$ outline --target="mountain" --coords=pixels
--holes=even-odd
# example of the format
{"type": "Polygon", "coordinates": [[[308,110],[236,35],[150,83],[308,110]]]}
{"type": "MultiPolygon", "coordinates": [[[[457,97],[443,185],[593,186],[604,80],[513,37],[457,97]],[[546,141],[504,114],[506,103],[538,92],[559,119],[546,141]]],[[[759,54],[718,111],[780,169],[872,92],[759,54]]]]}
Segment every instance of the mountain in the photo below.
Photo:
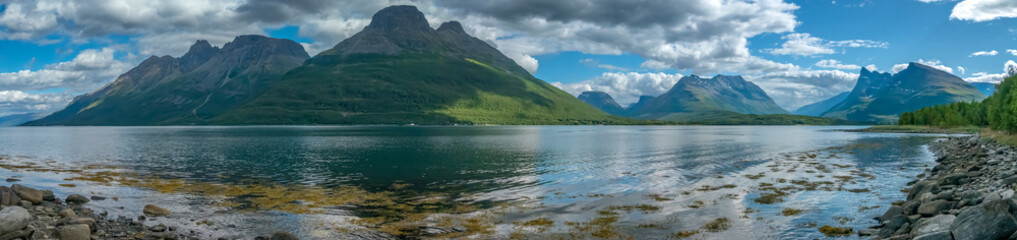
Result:
{"type": "Polygon", "coordinates": [[[165,125],[204,124],[210,119],[258,95],[268,86],[278,81],[285,72],[299,65],[310,57],[299,43],[288,40],[249,35],[237,37],[221,48],[213,47],[206,41],[197,41],[180,59],[168,56],[158,57],[152,56],[99,90],[77,97],[64,109],[42,119],[30,122],[24,125],[165,125]]]}
{"type": "Polygon", "coordinates": [[[994,94],[997,89],[996,87],[997,85],[996,83],[980,82],[970,82],[970,84],[974,86],[978,91],[987,96],[990,96],[994,94]]]}
{"type": "Polygon", "coordinates": [[[45,116],[45,114],[39,113],[25,113],[23,114],[16,114],[4,116],[0,117],[0,126],[17,126],[27,122],[41,118],[45,116]]]}
{"type": "Polygon", "coordinates": [[[819,116],[846,99],[850,94],[850,92],[843,92],[833,97],[810,104],[806,105],[795,110],[790,113],[797,115],[812,116],[819,116]]]}
{"type": "Polygon", "coordinates": [[[843,119],[855,121],[886,123],[895,123],[900,113],[913,111],[923,107],[962,101],[974,101],[986,98],[975,87],[958,77],[946,72],[924,65],[916,63],[910,63],[907,68],[895,74],[875,72],[862,68],[857,84],[847,98],[822,115],[824,117],[843,119]]]}
{"type": "Polygon", "coordinates": [[[788,112],[776,105],[774,101],[758,86],[745,80],[739,76],[729,76],[719,75],[708,79],[693,75],[681,79],[667,92],[646,102],[640,107],[630,112],[630,116],[645,119],[683,120],[667,117],[671,115],[680,116],[684,113],[709,112],[730,112],[746,114],[788,114],[788,112]]]}
{"type": "Polygon", "coordinates": [[[581,93],[578,97],[578,99],[603,111],[610,114],[620,116],[625,114],[625,109],[620,106],[610,95],[604,92],[598,91],[589,91],[581,93]]]}
{"type": "Polygon", "coordinates": [[[630,112],[636,109],[642,108],[648,102],[654,98],[656,98],[654,96],[645,95],[641,96],[640,96],[637,102],[629,105],[626,109],[626,110],[630,112]]]}
{"type": "Polygon", "coordinates": [[[373,15],[371,23],[360,32],[308,60],[301,66],[287,73],[282,79],[259,96],[238,108],[212,119],[212,124],[368,124],[558,124],[599,123],[623,119],[611,116],[534,77],[512,60],[485,42],[466,33],[460,23],[454,21],[444,23],[436,30],[431,27],[422,13],[412,6],[390,6],[373,15]]]}

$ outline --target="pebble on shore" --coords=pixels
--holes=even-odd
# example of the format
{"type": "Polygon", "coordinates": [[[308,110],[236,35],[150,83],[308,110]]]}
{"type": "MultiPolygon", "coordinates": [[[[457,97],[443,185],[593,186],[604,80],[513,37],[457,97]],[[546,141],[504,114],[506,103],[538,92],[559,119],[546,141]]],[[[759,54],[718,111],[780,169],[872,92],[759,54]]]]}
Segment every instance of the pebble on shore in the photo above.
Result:
{"type": "Polygon", "coordinates": [[[987,239],[1017,239],[1017,202],[1015,192],[1017,188],[1017,148],[991,143],[976,136],[968,138],[955,138],[932,144],[931,149],[936,153],[938,165],[924,173],[926,178],[912,181],[905,201],[897,202],[878,218],[880,225],[867,230],[859,231],[859,235],[874,235],[872,239],[964,240],[987,239]]]}
{"type": "MultiPolygon", "coordinates": [[[[92,199],[97,201],[107,199],[103,197],[87,197],[77,194],[71,194],[66,197],[66,205],[49,190],[39,190],[17,184],[10,186],[0,186],[0,240],[17,239],[49,239],[72,240],[113,239],[203,239],[192,231],[188,233],[177,232],[177,227],[161,224],[146,226],[140,221],[122,216],[115,218],[107,218],[108,214],[95,212],[82,206],[92,199]]],[[[146,205],[141,212],[154,216],[168,216],[172,211],[153,205],[146,205]]],[[[258,238],[287,240],[298,239],[287,232],[278,232],[272,235],[258,238]]]]}

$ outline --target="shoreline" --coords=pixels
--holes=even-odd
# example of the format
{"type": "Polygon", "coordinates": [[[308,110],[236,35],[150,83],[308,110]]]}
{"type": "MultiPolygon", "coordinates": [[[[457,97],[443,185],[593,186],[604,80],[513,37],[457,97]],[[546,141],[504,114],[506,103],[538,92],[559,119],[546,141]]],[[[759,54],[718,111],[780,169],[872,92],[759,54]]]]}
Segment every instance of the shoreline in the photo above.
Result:
{"type": "Polygon", "coordinates": [[[907,197],[905,201],[896,202],[881,216],[876,218],[880,224],[869,229],[859,231],[859,235],[864,236],[872,235],[874,239],[921,239],[925,240],[940,239],[1002,239],[1015,237],[1017,232],[1017,200],[1014,199],[1017,186],[1017,164],[1012,160],[1017,159],[1017,148],[999,144],[976,135],[969,137],[957,137],[933,143],[929,147],[936,155],[937,165],[921,174],[908,184],[907,197]]]}
{"type": "MultiPolygon", "coordinates": [[[[62,199],[54,195],[53,191],[36,189],[13,183],[11,186],[0,186],[0,239],[49,239],[72,240],[105,239],[203,239],[198,232],[181,230],[178,227],[152,222],[158,218],[167,217],[173,212],[164,208],[150,204],[137,211],[142,213],[135,218],[123,216],[112,216],[107,212],[98,212],[83,205],[91,201],[118,201],[117,197],[92,196],[88,197],[77,194],[70,194],[62,199]]],[[[277,232],[269,236],[259,236],[254,239],[292,240],[297,238],[287,232],[277,232]]],[[[7,182],[16,182],[9,178],[7,182]]]]}

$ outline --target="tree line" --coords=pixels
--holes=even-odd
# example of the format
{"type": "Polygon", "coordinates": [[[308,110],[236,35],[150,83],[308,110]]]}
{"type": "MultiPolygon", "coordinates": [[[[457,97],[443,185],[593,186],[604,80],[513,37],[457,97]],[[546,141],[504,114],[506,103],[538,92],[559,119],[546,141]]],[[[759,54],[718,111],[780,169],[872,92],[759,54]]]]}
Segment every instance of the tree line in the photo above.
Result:
{"type": "Polygon", "coordinates": [[[1017,133],[1017,66],[1008,65],[1006,72],[1008,77],[1002,82],[996,86],[996,92],[991,96],[980,102],[960,102],[923,108],[916,111],[901,114],[898,123],[900,125],[924,125],[942,127],[975,126],[988,127],[997,130],[1012,133],[1017,133]]]}

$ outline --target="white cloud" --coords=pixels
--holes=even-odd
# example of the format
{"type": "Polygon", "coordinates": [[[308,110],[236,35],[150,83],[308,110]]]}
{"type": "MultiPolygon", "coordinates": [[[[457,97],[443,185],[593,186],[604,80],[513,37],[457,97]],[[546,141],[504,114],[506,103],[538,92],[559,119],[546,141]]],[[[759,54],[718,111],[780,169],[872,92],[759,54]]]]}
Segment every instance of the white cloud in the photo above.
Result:
{"type": "Polygon", "coordinates": [[[998,54],[999,53],[995,50],[990,50],[992,51],[981,51],[975,52],[969,55],[969,57],[980,56],[994,56],[998,54]]]}
{"type": "Polygon", "coordinates": [[[602,91],[612,96],[620,105],[625,106],[637,102],[639,97],[645,95],[657,96],[664,93],[674,86],[684,75],[678,74],[656,73],[618,72],[620,73],[606,73],[588,80],[575,83],[569,83],[553,82],[551,84],[569,93],[577,96],[585,91],[602,91]]]}
{"type": "Polygon", "coordinates": [[[807,33],[792,33],[782,37],[785,41],[780,48],[772,49],[765,49],[762,51],[776,55],[794,55],[805,56],[827,54],[831,54],[836,53],[835,47],[868,48],[886,48],[890,45],[885,42],[880,42],[868,40],[856,40],[828,41],[818,37],[814,37],[807,33]]]}
{"type": "Polygon", "coordinates": [[[815,65],[819,67],[828,68],[840,69],[849,70],[856,70],[861,69],[861,66],[857,65],[849,64],[843,64],[837,60],[828,59],[826,60],[822,60],[816,63],[815,65]]]}
{"type": "Polygon", "coordinates": [[[693,0],[676,2],[663,0],[641,1],[593,1],[589,0],[561,1],[527,0],[499,1],[450,0],[442,2],[442,6],[450,8],[453,13],[467,16],[461,21],[472,28],[471,32],[480,38],[494,42],[503,52],[519,52],[530,56],[565,51],[576,51],[592,54],[613,54],[632,53],[647,59],[646,67],[682,69],[690,69],[698,73],[708,73],[724,71],[755,72],[785,70],[792,65],[778,63],[752,56],[747,46],[747,39],[760,34],[791,32],[798,23],[793,13],[797,5],[778,0],[742,1],[693,0]]]}
{"type": "MultiPolygon", "coordinates": [[[[953,69],[949,67],[942,65],[940,61],[935,59],[927,61],[923,59],[919,59],[916,63],[917,63],[935,68],[953,74],[953,69]]],[[[900,64],[894,65],[890,72],[895,74],[907,68],[908,63],[904,63],[900,64]]]]}
{"type": "Polygon", "coordinates": [[[966,69],[961,66],[957,66],[957,70],[961,73],[959,74],[965,74],[966,70],[966,69]]]}
{"type": "Polygon", "coordinates": [[[598,60],[589,58],[584,59],[580,60],[580,63],[595,67],[600,68],[611,71],[620,72],[629,71],[629,69],[627,68],[612,65],[608,64],[601,64],[598,60]]]}
{"type": "Polygon", "coordinates": [[[871,64],[864,67],[866,68],[866,69],[870,71],[877,71],[878,69],[875,64],[871,64]]]}
{"type": "Polygon", "coordinates": [[[1007,49],[1009,50],[1005,50],[1009,53],[1015,56],[1017,56],[1017,50],[1013,49],[1007,49]]]}
{"type": "Polygon", "coordinates": [[[859,74],[853,73],[849,73],[838,70],[796,70],[791,71],[753,75],[748,75],[744,77],[760,86],[777,104],[786,109],[796,109],[807,104],[822,100],[851,89],[857,80],[859,74]]]}
{"type": "Polygon", "coordinates": [[[5,90],[0,92],[0,116],[33,112],[48,112],[57,110],[69,102],[72,98],[70,95],[61,93],[47,93],[35,94],[14,90],[5,90]]]}
{"type": "Polygon", "coordinates": [[[104,48],[100,50],[90,49],[81,51],[73,60],[49,65],[38,71],[24,70],[13,72],[0,73],[0,89],[12,89],[25,91],[40,90],[55,88],[67,88],[72,91],[79,92],[91,91],[112,80],[132,67],[130,64],[114,59],[114,50],[110,48],[104,48]]]}
{"type": "Polygon", "coordinates": [[[964,0],[956,5],[953,9],[950,18],[955,19],[979,22],[993,20],[1001,18],[1013,18],[1017,17],[1017,1],[1011,0],[964,0]]]}
{"type": "Polygon", "coordinates": [[[983,72],[973,73],[973,77],[965,78],[966,81],[971,82],[985,82],[998,83],[1002,81],[1008,76],[1007,69],[1013,68],[1017,69],[1017,63],[1012,60],[1008,60],[1004,65],[1003,72],[995,74],[991,74],[983,72]]]}

